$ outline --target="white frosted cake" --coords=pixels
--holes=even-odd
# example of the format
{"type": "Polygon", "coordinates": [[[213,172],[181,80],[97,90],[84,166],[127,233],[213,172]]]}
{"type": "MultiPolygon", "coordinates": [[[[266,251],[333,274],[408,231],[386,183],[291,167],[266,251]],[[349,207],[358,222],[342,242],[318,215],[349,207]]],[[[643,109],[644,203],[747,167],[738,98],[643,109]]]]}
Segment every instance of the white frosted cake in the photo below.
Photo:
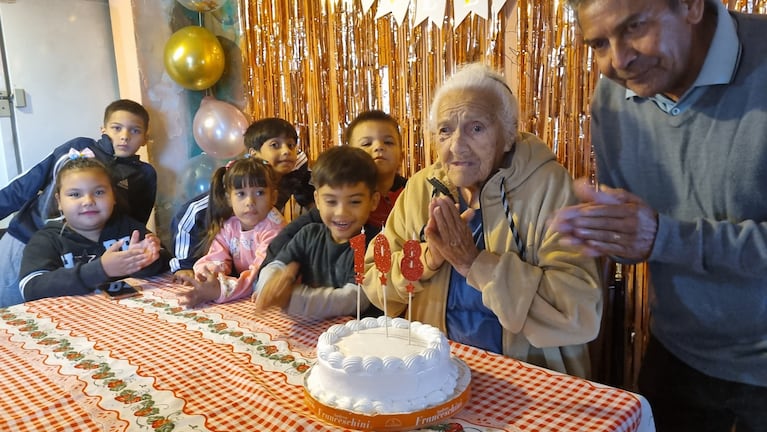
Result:
{"type": "Polygon", "coordinates": [[[333,407],[365,414],[382,414],[415,412],[446,401],[453,396],[457,384],[458,368],[451,358],[449,344],[444,334],[433,326],[398,318],[382,318],[366,318],[360,321],[352,320],[343,325],[333,325],[319,337],[317,348],[318,361],[312,368],[306,382],[308,392],[321,403],[333,407]],[[385,324],[388,319],[388,337],[385,324]]]}

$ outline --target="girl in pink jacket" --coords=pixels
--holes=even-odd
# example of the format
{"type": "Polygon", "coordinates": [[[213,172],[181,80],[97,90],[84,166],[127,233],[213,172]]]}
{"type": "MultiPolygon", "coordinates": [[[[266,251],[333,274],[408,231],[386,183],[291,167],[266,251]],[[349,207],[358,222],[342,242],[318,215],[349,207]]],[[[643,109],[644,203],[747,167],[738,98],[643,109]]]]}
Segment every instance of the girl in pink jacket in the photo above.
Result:
{"type": "Polygon", "coordinates": [[[274,207],[277,197],[276,183],[273,171],[265,160],[247,154],[245,158],[234,160],[214,172],[211,182],[209,196],[208,217],[211,222],[203,246],[209,251],[194,264],[194,279],[183,276],[179,277],[194,287],[182,295],[181,303],[191,307],[207,301],[222,303],[249,296],[260,266],[265,257],[268,244],[280,231],[285,224],[283,217],[274,207]]]}

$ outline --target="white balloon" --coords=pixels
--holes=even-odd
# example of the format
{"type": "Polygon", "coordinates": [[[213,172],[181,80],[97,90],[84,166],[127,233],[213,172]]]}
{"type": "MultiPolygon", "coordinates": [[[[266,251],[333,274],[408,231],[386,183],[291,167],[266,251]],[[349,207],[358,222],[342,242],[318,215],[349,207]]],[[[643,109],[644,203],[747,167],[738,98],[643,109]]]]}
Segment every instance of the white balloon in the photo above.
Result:
{"type": "Polygon", "coordinates": [[[229,159],[237,156],[245,151],[243,135],[249,124],[248,120],[240,110],[231,104],[217,100],[210,96],[205,96],[193,120],[193,135],[200,148],[213,158],[220,159],[229,159]]]}

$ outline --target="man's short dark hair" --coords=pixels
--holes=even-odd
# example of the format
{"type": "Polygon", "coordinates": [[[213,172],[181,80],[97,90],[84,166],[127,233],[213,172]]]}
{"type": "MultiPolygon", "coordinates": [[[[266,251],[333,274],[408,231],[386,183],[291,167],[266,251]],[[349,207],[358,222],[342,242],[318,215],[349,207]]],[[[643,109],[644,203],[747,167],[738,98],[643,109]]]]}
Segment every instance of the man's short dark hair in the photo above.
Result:
{"type": "MultiPolygon", "coordinates": [[[[575,13],[576,20],[578,19],[577,14],[577,9],[584,4],[588,3],[593,0],[566,0],[566,3],[571,10],[575,13]]],[[[672,11],[677,11],[681,0],[667,0],[669,7],[672,11]]]]}

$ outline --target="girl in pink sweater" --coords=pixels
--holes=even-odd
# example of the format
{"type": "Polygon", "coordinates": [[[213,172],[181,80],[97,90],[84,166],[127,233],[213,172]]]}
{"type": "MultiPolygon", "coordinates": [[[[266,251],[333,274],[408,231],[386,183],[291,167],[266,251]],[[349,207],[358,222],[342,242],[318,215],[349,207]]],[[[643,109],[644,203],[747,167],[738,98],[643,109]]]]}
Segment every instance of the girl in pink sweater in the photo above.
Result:
{"type": "Polygon", "coordinates": [[[273,170],[265,160],[247,154],[245,158],[234,160],[214,172],[211,182],[209,196],[208,217],[211,222],[202,248],[207,248],[207,253],[194,264],[194,278],[183,275],[181,279],[194,287],[182,295],[181,303],[188,306],[195,306],[201,303],[211,301],[222,303],[249,296],[260,266],[265,257],[268,244],[279,232],[285,224],[283,217],[274,207],[277,197],[277,190],[273,170]]]}

